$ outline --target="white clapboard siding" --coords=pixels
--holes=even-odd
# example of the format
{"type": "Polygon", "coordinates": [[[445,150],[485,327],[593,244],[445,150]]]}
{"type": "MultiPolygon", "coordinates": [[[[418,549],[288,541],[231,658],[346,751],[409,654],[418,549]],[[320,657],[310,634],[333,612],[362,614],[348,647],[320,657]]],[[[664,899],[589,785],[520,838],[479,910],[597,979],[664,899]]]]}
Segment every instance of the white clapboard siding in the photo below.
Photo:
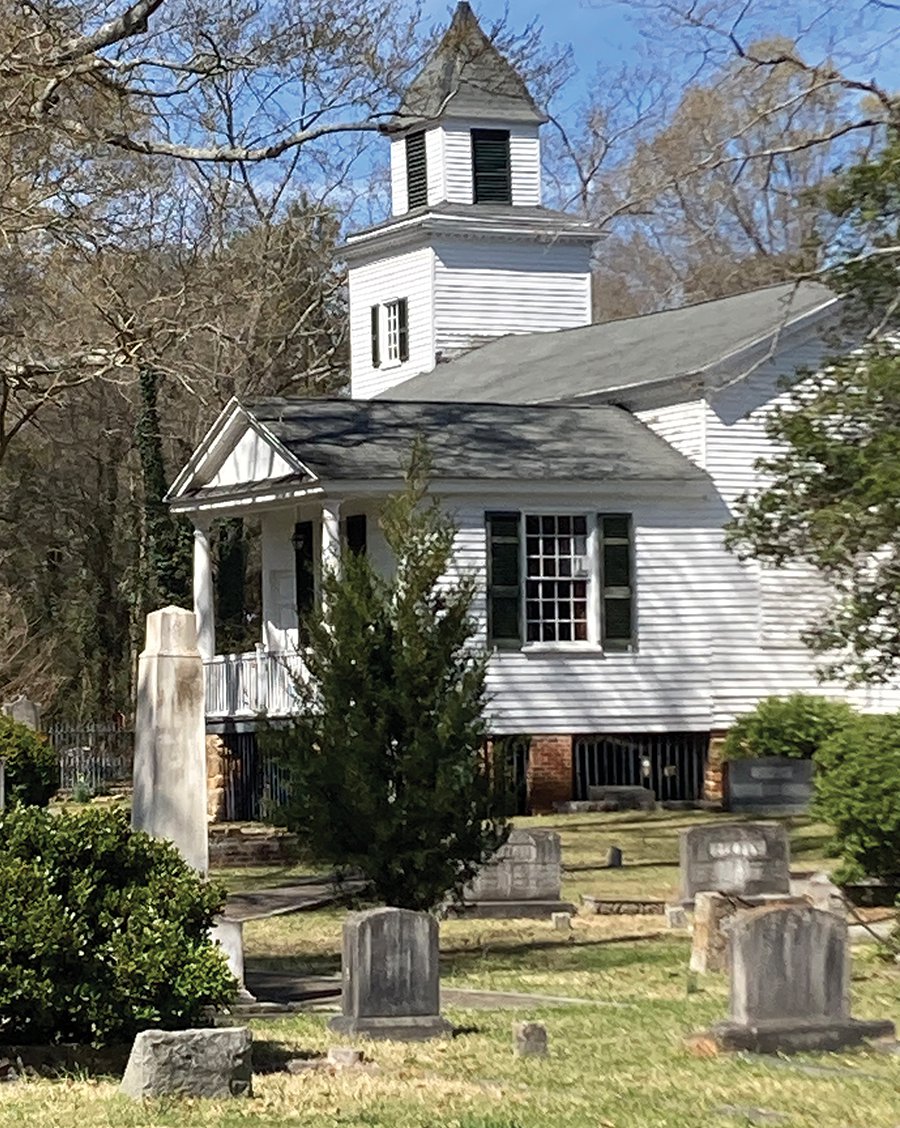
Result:
{"type": "MultiPolygon", "coordinates": [[[[893,688],[849,692],[840,684],[819,682],[815,657],[802,645],[800,634],[830,597],[820,578],[801,564],[775,570],[748,563],[742,567],[742,581],[733,585],[733,613],[725,631],[715,634],[712,661],[715,728],[727,727],[738,714],[751,710],[761,696],[802,691],[847,698],[870,712],[900,708],[900,692],[893,688]]],[[[710,398],[705,410],[702,430],[706,467],[731,515],[741,494],[759,489],[766,479],[756,467],[756,462],[777,452],[765,429],[766,416],[788,398],[783,383],[799,370],[814,368],[824,356],[824,345],[812,334],[782,350],[775,358],[741,381],[710,398]]],[[[723,550],[723,565],[735,559],[723,550]]]]}
{"type": "Polygon", "coordinates": [[[541,163],[539,129],[537,125],[515,124],[499,121],[445,121],[441,128],[443,143],[444,200],[452,203],[473,204],[473,183],[471,141],[472,128],[503,129],[510,131],[510,162],[512,201],[513,206],[539,206],[541,202],[541,163]]]}
{"type": "Polygon", "coordinates": [[[540,332],[581,326],[590,323],[590,249],[583,246],[507,242],[485,238],[477,242],[445,238],[435,241],[435,329],[437,353],[467,348],[487,337],[516,333],[540,332]]]}
{"type": "Polygon", "coordinates": [[[220,465],[204,484],[209,487],[228,487],[265,481],[296,473],[296,466],[288,461],[268,440],[252,427],[248,426],[242,435],[231,448],[220,465]]]}
{"type": "MultiPolygon", "coordinates": [[[[437,126],[425,131],[426,143],[426,161],[428,192],[428,204],[433,206],[444,201],[446,197],[444,158],[444,131],[437,126]]],[[[406,142],[404,137],[392,139],[390,148],[391,166],[392,215],[397,216],[406,214],[409,210],[406,161],[406,142]]]]}
{"type": "Polygon", "coordinates": [[[428,205],[434,206],[446,200],[446,175],[444,149],[444,132],[439,126],[426,131],[426,151],[428,194],[428,205]]]}
{"type": "Polygon", "coordinates": [[[409,210],[408,201],[405,137],[392,139],[390,147],[391,173],[392,214],[396,216],[403,215],[409,210]]]}
{"type": "Polygon", "coordinates": [[[656,409],[636,412],[637,417],[668,442],[697,465],[703,467],[705,458],[704,439],[704,429],[706,405],[701,399],[689,402],[677,403],[656,409]]]}
{"type": "MultiPolygon", "coordinates": [[[[418,373],[432,370],[435,360],[433,310],[433,252],[429,247],[419,249],[352,267],[349,276],[351,354],[351,393],[354,398],[368,399],[418,373]],[[373,367],[371,355],[371,306],[392,301],[399,298],[407,298],[409,317],[409,359],[404,363],[373,367]]],[[[385,343],[382,339],[382,357],[385,350],[385,343]]]]}
{"type": "MultiPolygon", "coordinates": [[[[727,616],[728,590],[718,577],[719,512],[717,504],[698,499],[653,501],[650,489],[646,501],[614,504],[608,498],[596,507],[631,511],[635,520],[636,578],[639,648],[635,654],[558,651],[496,651],[491,660],[488,679],[491,728],[498,733],[556,733],[627,730],[636,731],[709,730],[712,708],[709,671],[709,633],[716,616],[727,616]]],[[[486,559],[485,510],[496,508],[529,510],[526,496],[517,505],[508,498],[463,503],[451,509],[458,527],[456,567],[477,577],[479,593],[474,610],[484,640],[486,559]]],[[[551,512],[554,502],[544,500],[540,510],[551,512]]]]}

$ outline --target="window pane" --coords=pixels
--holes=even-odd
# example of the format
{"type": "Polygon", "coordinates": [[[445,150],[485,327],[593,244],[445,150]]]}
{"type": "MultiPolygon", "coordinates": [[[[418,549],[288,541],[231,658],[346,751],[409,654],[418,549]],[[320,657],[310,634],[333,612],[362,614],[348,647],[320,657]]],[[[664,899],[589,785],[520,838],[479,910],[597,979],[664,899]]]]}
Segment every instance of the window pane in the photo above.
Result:
{"type": "Polygon", "coordinates": [[[628,544],[608,544],[604,546],[603,574],[604,586],[609,587],[627,587],[630,583],[630,553],[628,544]]]}
{"type": "Polygon", "coordinates": [[[632,604],[630,599],[606,599],[604,602],[605,638],[612,641],[630,641],[632,636],[632,604]]]}
{"type": "Polygon", "coordinates": [[[587,522],[585,516],[577,516],[573,518],[573,531],[575,535],[584,536],[587,534],[587,522]]]}
{"type": "Polygon", "coordinates": [[[536,516],[526,516],[526,532],[529,534],[536,534],[540,532],[539,518],[536,516]]]}
{"type": "Polygon", "coordinates": [[[570,623],[566,622],[561,622],[559,625],[559,634],[558,636],[560,641],[572,641],[572,628],[570,623]]]}
{"type": "Polygon", "coordinates": [[[552,516],[545,516],[541,518],[541,530],[543,534],[550,536],[554,535],[556,531],[555,522],[555,518],[552,516]]]}
{"type": "Polygon", "coordinates": [[[519,626],[518,597],[494,596],[492,600],[492,620],[491,625],[493,638],[509,640],[519,638],[519,626]]]}
{"type": "Polygon", "coordinates": [[[517,586],[519,579],[519,552],[517,543],[509,543],[502,542],[493,544],[491,554],[491,581],[493,585],[502,586],[517,586]]]}
{"type": "Polygon", "coordinates": [[[532,642],[541,641],[540,623],[535,621],[536,622],[529,623],[527,629],[527,641],[532,642]]]}
{"type": "Polygon", "coordinates": [[[619,516],[606,516],[602,518],[602,533],[604,538],[616,538],[629,539],[629,527],[630,523],[627,515],[621,515],[619,516]]]}

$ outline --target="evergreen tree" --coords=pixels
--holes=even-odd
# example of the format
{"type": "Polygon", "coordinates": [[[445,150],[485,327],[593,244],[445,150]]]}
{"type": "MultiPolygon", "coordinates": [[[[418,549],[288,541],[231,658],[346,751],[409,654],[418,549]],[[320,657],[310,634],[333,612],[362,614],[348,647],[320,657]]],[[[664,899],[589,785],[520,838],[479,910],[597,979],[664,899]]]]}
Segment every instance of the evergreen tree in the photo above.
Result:
{"type": "Polygon", "coordinates": [[[447,579],[456,529],[434,500],[426,499],[427,457],[421,445],[413,453],[405,492],[386,503],[381,525],[397,566],[391,578],[381,577],[365,554],[345,554],[340,575],[325,576],[322,612],[308,623],[310,680],[302,690],[305,706],[286,733],[271,735],[290,767],[292,801],[283,815],[304,846],[323,863],[361,871],[384,903],[419,910],[432,909],[447,893],[457,893],[505,839],[507,803],[504,789],[489,770],[484,712],[486,655],[472,645],[474,626],[470,613],[475,584],[470,577],[447,579]]]}
{"type": "Polygon", "coordinates": [[[814,566],[836,593],[830,607],[804,637],[816,652],[829,656],[822,672],[854,681],[888,681],[900,670],[900,369],[900,137],[895,130],[878,159],[849,168],[837,180],[827,197],[830,210],[842,221],[828,281],[846,298],[846,326],[861,346],[844,352],[818,374],[808,374],[794,385],[787,405],[771,415],[766,428],[780,452],[757,463],[769,482],[763,490],[743,497],[728,542],[740,553],[777,566],[795,560],[814,566]]]}

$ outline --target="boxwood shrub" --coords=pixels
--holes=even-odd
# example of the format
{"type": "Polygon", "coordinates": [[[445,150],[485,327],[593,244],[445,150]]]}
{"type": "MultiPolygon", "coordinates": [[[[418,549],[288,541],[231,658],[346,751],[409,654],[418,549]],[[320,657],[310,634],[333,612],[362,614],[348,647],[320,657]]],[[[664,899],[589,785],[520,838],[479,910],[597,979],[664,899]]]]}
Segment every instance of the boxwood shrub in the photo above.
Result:
{"type": "Polygon", "coordinates": [[[207,937],[212,919],[224,904],[224,890],[201,879],[183,860],[172,845],[131,830],[125,812],[91,810],[70,814],[19,806],[6,811],[0,819],[0,1042],[32,1044],[71,1042],[100,1045],[130,1040],[138,1030],[149,1027],[181,1027],[197,1023],[205,1006],[225,1004],[233,995],[234,983],[222,953],[207,937]]]}
{"type": "Polygon", "coordinates": [[[728,732],[723,750],[726,759],[756,758],[768,756],[812,759],[823,741],[852,722],[857,715],[851,706],[843,702],[798,692],[786,697],[771,696],[760,700],[755,709],[739,717],[728,732]]]}
{"type": "Polygon", "coordinates": [[[55,750],[46,737],[4,715],[0,715],[0,756],[6,760],[6,801],[16,801],[24,804],[45,806],[58,788],[58,765],[55,750]]]}
{"type": "Polygon", "coordinates": [[[834,830],[835,842],[843,863],[835,875],[839,880],[852,881],[867,877],[894,881],[900,879],[900,713],[883,716],[859,716],[849,725],[833,733],[821,746],[816,755],[815,810],[834,830]]]}

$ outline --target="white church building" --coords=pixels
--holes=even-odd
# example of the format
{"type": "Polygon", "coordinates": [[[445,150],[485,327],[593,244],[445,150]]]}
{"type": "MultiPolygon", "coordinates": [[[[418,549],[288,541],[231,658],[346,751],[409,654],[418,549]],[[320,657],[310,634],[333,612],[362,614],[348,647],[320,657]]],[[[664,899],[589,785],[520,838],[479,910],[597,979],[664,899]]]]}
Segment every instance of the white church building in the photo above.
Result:
{"type": "Polygon", "coordinates": [[[814,578],[797,569],[768,571],[726,552],[722,533],[739,495],[759,484],[754,462],[769,449],[764,418],[784,397],[783,379],[820,362],[826,351],[821,333],[839,313],[835,296],[818,284],[780,285],[668,312],[591,325],[591,260],[602,248],[589,221],[542,206],[540,132],[546,120],[519,77],[481,30],[467,3],[460,3],[450,28],[389,125],[393,215],[347,240],[351,343],[351,396],[333,399],[276,399],[228,404],[171,488],[170,505],[195,523],[195,607],[206,670],[209,727],[220,732],[291,713],[293,676],[303,670],[302,617],[316,610],[322,569],[338,565],[342,552],[365,552],[385,571],[393,567],[377,522],[382,500],[399,489],[415,436],[424,435],[434,464],[432,488],[458,525],[455,567],[479,577],[475,611],[482,644],[489,649],[490,724],[493,734],[529,736],[526,771],[532,809],[585,795],[589,784],[646,784],[663,800],[702,799],[711,743],[762,696],[801,690],[846,696],[867,710],[899,707],[896,693],[821,685],[799,632],[826,596],[814,578]],[[262,630],[255,653],[217,654],[209,526],[227,516],[258,519],[262,538],[262,630]]]}

